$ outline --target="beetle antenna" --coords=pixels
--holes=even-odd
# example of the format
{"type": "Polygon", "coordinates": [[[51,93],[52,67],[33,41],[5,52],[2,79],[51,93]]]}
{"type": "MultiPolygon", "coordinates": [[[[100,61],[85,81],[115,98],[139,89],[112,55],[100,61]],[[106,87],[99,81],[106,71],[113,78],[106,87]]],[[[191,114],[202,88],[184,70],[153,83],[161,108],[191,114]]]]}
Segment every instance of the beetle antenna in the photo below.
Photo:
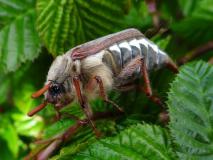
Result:
{"type": "Polygon", "coordinates": [[[29,112],[28,113],[27,115],[31,117],[32,116],[47,106],[47,102],[45,100],[44,102],[29,112]]]}
{"type": "Polygon", "coordinates": [[[39,97],[45,92],[49,89],[51,82],[49,83],[39,90],[37,92],[33,93],[31,97],[34,98],[38,98],[39,97]]]}

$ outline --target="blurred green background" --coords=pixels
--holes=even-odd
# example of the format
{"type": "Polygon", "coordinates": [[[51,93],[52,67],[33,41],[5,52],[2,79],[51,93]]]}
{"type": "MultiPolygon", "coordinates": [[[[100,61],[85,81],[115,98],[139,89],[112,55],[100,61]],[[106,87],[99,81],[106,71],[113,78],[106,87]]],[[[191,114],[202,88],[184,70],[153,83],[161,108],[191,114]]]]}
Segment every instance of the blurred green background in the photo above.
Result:
{"type": "MultiPolygon", "coordinates": [[[[102,36],[131,27],[137,28],[169,54],[177,63],[181,64],[184,56],[188,56],[184,60],[188,61],[196,59],[202,59],[205,61],[209,61],[212,55],[213,31],[213,0],[105,0],[0,0],[0,160],[6,160],[21,159],[27,155],[33,148],[36,148],[34,141],[44,137],[50,137],[66,129],[72,123],[67,120],[61,121],[52,125],[54,121],[54,112],[53,107],[49,106],[38,114],[31,118],[27,117],[27,112],[40,103],[41,99],[37,100],[30,99],[31,94],[42,86],[46,78],[47,72],[52,62],[57,55],[62,54],[69,49],[77,45],[102,36]],[[189,57],[197,51],[199,47],[203,47],[207,50],[200,55],[189,57]]],[[[129,125],[139,121],[162,125],[159,121],[158,116],[160,111],[158,106],[149,101],[143,94],[137,91],[133,91],[124,94],[115,92],[110,93],[110,98],[123,107],[126,114],[116,119],[112,119],[106,122],[100,122],[98,126],[107,136],[112,136],[129,125]]],[[[174,79],[174,75],[168,71],[164,69],[150,75],[154,92],[159,94],[165,102],[166,101],[169,84],[174,79]]],[[[100,100],[96,100],[92,102],[93,110],[97,112],[104,111],[113,111],[112,106],[107,106],[100,100]]],[[[63,111],[79,114],[78,105],[74,104],[70,111],[63,111]]]]}

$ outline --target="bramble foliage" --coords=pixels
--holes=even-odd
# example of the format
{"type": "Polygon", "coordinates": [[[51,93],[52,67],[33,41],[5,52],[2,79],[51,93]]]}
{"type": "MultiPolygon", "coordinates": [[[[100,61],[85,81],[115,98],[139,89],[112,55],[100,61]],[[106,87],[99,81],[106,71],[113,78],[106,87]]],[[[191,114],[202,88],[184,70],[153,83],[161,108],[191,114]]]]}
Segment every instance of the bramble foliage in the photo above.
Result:
{"type": "Polygon", "coordinates": [[[114,137],[102,139],[86,147],[82,147],[74,152],[73,154],[73,150],[69,150],[69,146],[62,149],[60,154],[52,159],[59,160],[64,159],[92,159],[94,156],[98,159],[103,159],[107,160],[114,159],[134,159],[138,160],[143,159],[172,159],[175,157],[172,151],[171,142],[169,138],[168,134],[166,130],[161,128],[162,127],[148,125],[146,124],[142,125],[141,123],[136,125],[132,125],[131,127],[127,128],[123,131],[114,137]]]}
{"type": "Polygon", "coordinates": [[[196,63],[192,63],[186,66],[181,69],[180,73],[172,84],[169,92],[168,101],[169,113],[171,118],[170,127],[173,136],[177,145],[178,143],[178,154],[181,159],[188,159],[192,158],[197,159],[213,159],[213,135],[213,109],[212,111],[213,103],[213,87],[212,83],[213,73],[213,67],[203,62],[198,62],[196,63]]]}
{"type": "MultiPolygon", "coordinates": [[[[11,160],[22,159],[28,155],[34,156],[38,155],[47,148],[54,144],[60,142],[60,146],[56,147],[50,158],[54,160],[79,159],[112,159],[116,160],[125,159],[139,160],[144,159],[193,159],[198,160],[213,159],[213,66],[206,62],[212,57],[211,45],[206,45],[213,41],[213,4],[212,0],[172,0],[156,1],[157,13],[153,13],[148,6],[153,6],[153,0],[126,0],[120,1],[110,0],[0,0],[0,160],[11,160]],[[159,106],[148,100],[146,96],[138,90],[134,90],[123,93],[115,91],[109,93],[109,98],[121,106],[126,114],[117,113],[114,107],[106,104],[99,98],[90,103],[94,113],[102,116],[95,120],[98,129],[103,134],[98,140],[89,125],[80,126],[76,133],[63,143],[54,139],[64,133],[71,127],[76,125],[76,121],[67,117],[65,113],[73,114],[82,119],[86,117],[78,104],[72,104],[61,111],[64,115],[59,121],[55,121],[55,113],[53,107],[50,105],[30,119],[26,113],[39,104],[43,99],[33,100],[30,97],[32,93],[43,86],[49,67],[54,58],[75,46],[96,38],[131,27],[135,27],[144,33],[162,49],[166,51],[177,63],[182,57],[193,53],[198,46],[204,46],[203,55],[196,57],[195,61],[180,67],[180,72],[176,75],[165,69],[150,73],[150,77],[154,93],[158,94],[166,104],[167,108],[163,113],[159,106]],[[160,21],[160,30],[157,29],[153,20],[156,14],[160,21]],[[167,109],[170,118],[169,126],[163,120],[167,109]],[[33,142],[39,139],[46,140],[50,143],[39,144],[33,142]]],[[[136,83],[142,84],[142,80],[136,83]]]]}
{"type": "Polygon", "coordinates": [[[75,46],[75,45],[98,37],[107,33],[111,33],[117,29],[121,24],[121,20],[124,15],[122,9],[122,1],[104,1],[92,0],[88,1],[80,0],[77,1],[73,0],[64,0],[60,1],[46,0],[38,0],[37,5],[37,11],[38,15],[37,20],[37,28],[38,32],[45,44],[48,49],[54,56],[63,53],[68,49],[75,46]]]}
{"type": "Polygon", "coordinates": [[[24,62],[28,60],[34,60],[39,54],[40,48],[40,44],[38,34],[36,31],[35,24],[36,17],[35,12],[35,0],[29,1],[25,0],[21,1],[7,0],[8,1],[1,0],[0,3],[0,60],[0,66],[1,70],[6,71],[14,71],[24,62]]]}

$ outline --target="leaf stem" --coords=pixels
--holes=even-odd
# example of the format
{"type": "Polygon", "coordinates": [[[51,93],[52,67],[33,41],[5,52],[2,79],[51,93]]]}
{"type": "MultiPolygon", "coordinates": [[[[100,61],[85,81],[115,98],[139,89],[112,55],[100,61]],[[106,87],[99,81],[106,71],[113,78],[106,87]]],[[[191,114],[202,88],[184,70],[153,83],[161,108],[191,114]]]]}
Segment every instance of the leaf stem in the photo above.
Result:
{"type": "Polygon", "coordinates": [[[184,56],[182,57],[177,61],[179,65],[181,65],[198,57],[206,53],[211,50],[213,50],[213,41],[209,41],[209,42],[194,49],[189,52],[184,56]]]}

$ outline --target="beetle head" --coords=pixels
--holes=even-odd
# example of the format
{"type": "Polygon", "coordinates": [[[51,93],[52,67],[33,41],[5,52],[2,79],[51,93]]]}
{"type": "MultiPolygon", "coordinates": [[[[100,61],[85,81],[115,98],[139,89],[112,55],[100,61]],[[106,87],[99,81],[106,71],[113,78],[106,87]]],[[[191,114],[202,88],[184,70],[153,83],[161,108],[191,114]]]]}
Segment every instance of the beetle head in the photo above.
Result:
{"type": "Polygon", "coordinates": [[[80,72],[79,70],[80,66],[78,62],[73,62],[69,55],[67,54],[63,54],[65,55],[59,56],[57,57],[52,64],[50,68],[47,76],[47,80],[43,88],[36,92],[32,95],[32,98],[36,98],[42,96],[40,95],[44,94],[44,102],[41,109],[33,109],[37,111],[33,111],[27,114],[29,115],[30,117],[45,107],[47,103],[51,103],[52,104],[57,108],[61,108],[67,105],[72,102],[75,98],[75,92],[74,87],[72,81],[72,77],[80,72]]]}

